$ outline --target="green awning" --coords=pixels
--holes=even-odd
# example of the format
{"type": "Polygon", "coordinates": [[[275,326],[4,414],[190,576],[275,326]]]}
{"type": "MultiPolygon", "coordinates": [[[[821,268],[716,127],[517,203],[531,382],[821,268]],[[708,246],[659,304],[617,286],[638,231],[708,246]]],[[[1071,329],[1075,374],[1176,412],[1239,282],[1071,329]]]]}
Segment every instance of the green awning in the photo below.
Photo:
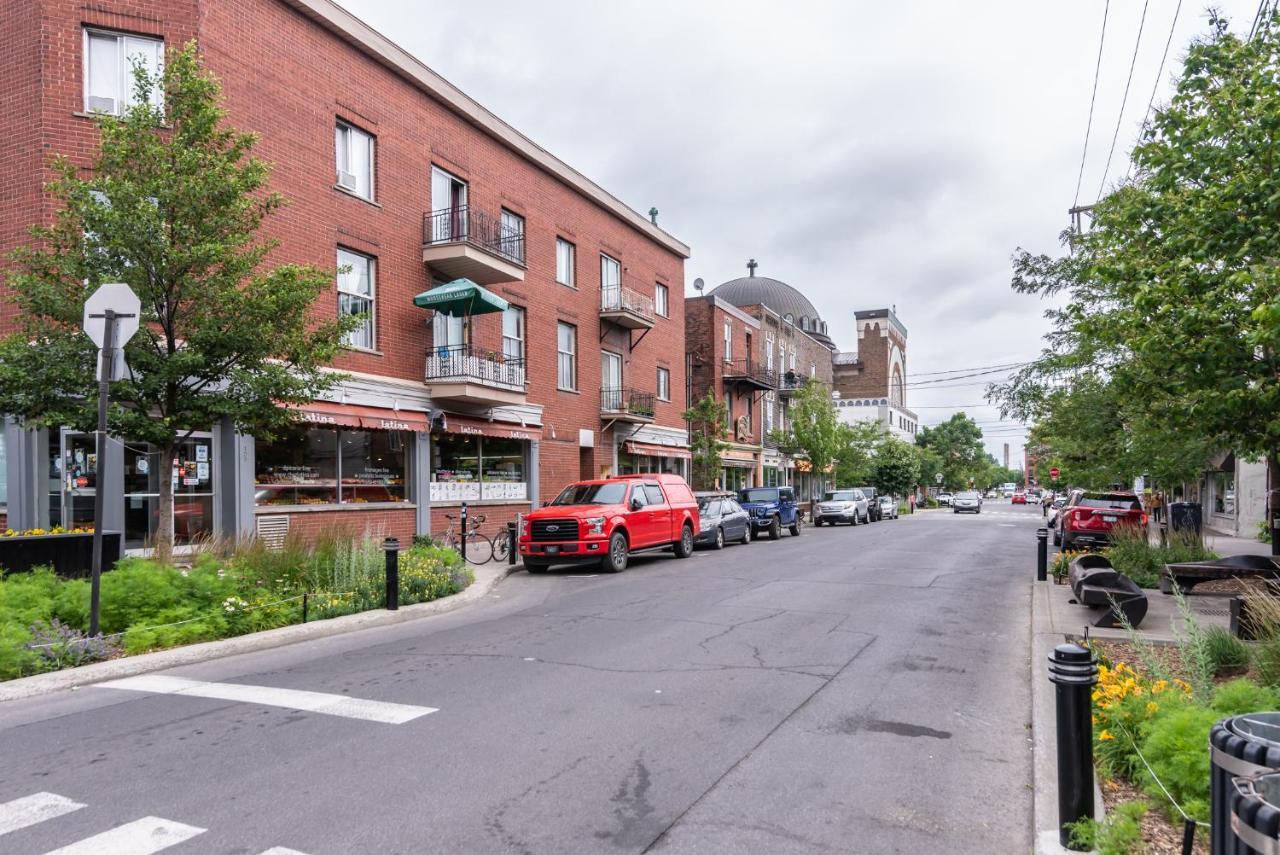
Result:
{"type": "Polygon", "coordinates": [[[416,306],[437,311],[454,316],[466,316],[505,311],[509,306],[507,301],[467,278],[460,278],[417,295],[413,301],[416,306]]]}

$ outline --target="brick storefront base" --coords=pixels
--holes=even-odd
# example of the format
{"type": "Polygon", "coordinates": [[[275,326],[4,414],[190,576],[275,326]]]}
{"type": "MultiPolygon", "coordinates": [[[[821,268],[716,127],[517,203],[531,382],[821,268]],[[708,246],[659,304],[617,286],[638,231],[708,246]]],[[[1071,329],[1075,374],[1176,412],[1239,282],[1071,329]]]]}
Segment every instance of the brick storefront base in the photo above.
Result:
{"type": "Polygon", "coordinates": [[[403,545],[411,544],[415,529],[415,508],[391,509],[282,512],[290,518],[290,536],[299,538],[304,542],[313,542],[325,536],[342,535],[360,536],[366,533],[376,537],[397,537],[403,545]]]}
{"type": "MultiPolygon", "coordinates": [[[[493,505],[468,505],[469,520],[474,520],[476,513],[485,516],[485,522],[480,525],[480,533],[489,538],[500,532],[505,531],[508,522],[515,522],[518,513],[529,513],[529,503],[493,505]]],[[[431,509],[431,535],[440,536],[450,527],[446,514],[454,517],[454,525],[455,533],[460,532],[460,505],[433,505],[431,509]]]]}

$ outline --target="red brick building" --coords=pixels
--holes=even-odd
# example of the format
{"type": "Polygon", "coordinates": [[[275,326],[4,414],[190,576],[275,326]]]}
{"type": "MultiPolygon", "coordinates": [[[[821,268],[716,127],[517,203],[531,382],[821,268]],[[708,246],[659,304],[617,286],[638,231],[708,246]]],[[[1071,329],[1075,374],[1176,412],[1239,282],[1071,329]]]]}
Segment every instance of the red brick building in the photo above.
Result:
{"type": "Polygon", "coordinates": [[[272,262],[300,262],[335,270],[335,286],[314,308],[321,317],[346,312],[366,317],[334,365],[351,376],[330,398],[306,408],[307,427],[277,443],[256,442],[229,424],[210,425],[171,463],[130,442],[98,462],[88,437],[66,431],[30,432],[10,418],[1,433],[10,525],[23,527],[87,521],[98,485],[108,493],[105,527],[122,528],[131,547],[154,533],[157,479],[169,475],[177,486],[177,537],[374,527],[398,536],[441,531],[462,500],[490,518],[486,530],[555,495],[567,480],[619,471],[686,471],[683,267],[689,248],[513,128],[330,0],[0,0],[0,30],[9,48],[0,65],[0,154],[7,167],[0,179],[0,252],[26,239],[26,228],[53,215],[41,184],[51,177],[47,157],[59,152],[88,165],[98,142],[93,111],[120,112],[130,97],[123,81],[130,57],[149,64],[194,38],[204,63],[221,81],[231,125],[260,134],[256,155],[273,164],[271,184],[289,203],[266,227],[281,242],[272,262]],[[503,310],[464,319],[417,307],[415,296],[465,277],[509,304],[503,310]]]}

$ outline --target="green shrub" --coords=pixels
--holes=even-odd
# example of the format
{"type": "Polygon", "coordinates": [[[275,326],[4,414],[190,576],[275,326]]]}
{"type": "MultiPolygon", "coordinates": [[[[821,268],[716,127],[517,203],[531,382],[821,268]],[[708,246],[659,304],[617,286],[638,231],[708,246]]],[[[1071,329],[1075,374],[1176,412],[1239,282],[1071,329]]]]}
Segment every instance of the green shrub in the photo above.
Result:
{"type": "Polygon", "coordinates": [[[1160,574],[1165,564],[1209,560],[1219,556],[1205,548],[1200,538],[1192,532],[1178,531],[1169,533],[1166,546],[1153,545],[1149,541],[1145,530],[1132,526],[1118,526],[1112,531],[1109,545],[1105,552],[1113,567],[1131,578],[1142,588],[1154,588],[1158,586],[1160,574]]]}
{"type": "Polygon", "coordinates": [[[1223,684],[1216,689],[1211,705],[1212,709],[1222,717],[1264,711],[1280,709],[1280,694],[1273,689],[1262,686],[1248,679],[1240,678],[1223,684]]]}
{"type": "Polygon", "coordinates": [[[1263,543],[1272,543],[1272,538],[1271,529],[1267,520],[1260,520],[1257,527],[1258,532],[1257,539],[1263,543]]]}
{"type": "MultiPolygon", "coordinates": [[[[1169,793],[1189,815],[1200,821],[1208,820],[1209,773],[1208,735],[1211,727],[1224,716],[1215,710],[1197,706],[1187,706],[1174,709],[1153,719],[1141,747],[1142,752],[1152,769],[1169,793]]],[[[1138,774],[1144,789],[1159,804],[1168,804],[1159,786],[1143,768],[1138,774]]],[[[1176,817],[1176,810],[1170,805],[1168,811],[1172,819],[1176,817]]]]}
{"type": "Polygon", "coordinates": [[[1070,832],[1072,844],[1077,848],[1094,850],[1100,855],[1128,855],[1138,851],[1142,841],[1141,821],[1148,811],[1149,805],[1144,801],[1135,800],[1119,803],[1113,808],[1101,823],[1088,817],[1072,824],[1070,832]]]}
{"type": "Polygon", "coordinates": [[[1228,630],[1220,626],[1213,626],[1205,630],[1199,642],[1203,646],[1204,654],[1210,665],[1215,676],[1241,672],[1248,667],[1250,660],[1250,652],[1247,645],[1228,630]]]}

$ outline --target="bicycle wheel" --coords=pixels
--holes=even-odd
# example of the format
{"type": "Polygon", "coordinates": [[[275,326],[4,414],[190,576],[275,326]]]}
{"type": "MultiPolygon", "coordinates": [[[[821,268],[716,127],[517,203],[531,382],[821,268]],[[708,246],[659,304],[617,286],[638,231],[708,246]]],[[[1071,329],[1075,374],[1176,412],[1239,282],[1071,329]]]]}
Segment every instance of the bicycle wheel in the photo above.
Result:
{"type": "MultiPolygon", "coordinates": [[[[470,563],[478,565],[488,563],[493,557],[493,546],[485,536],[476,531],[468,535],[466,545],[466,560],[470,563]]],[[[460,543],[458,549],[461,554],[460,543]]]]}
{"type": "Polygon", "coordinates": [[[500,563],[506,562],[510,553],[510,542],[506,531],[501,531],[492,538],[492,546],[493,560],[500,563]]]}
{"type": "Polygon", "coordinates": [[[443,548],[458,551],[459,546],[451,527],[438,539],[437,544],[443,548]]]}

